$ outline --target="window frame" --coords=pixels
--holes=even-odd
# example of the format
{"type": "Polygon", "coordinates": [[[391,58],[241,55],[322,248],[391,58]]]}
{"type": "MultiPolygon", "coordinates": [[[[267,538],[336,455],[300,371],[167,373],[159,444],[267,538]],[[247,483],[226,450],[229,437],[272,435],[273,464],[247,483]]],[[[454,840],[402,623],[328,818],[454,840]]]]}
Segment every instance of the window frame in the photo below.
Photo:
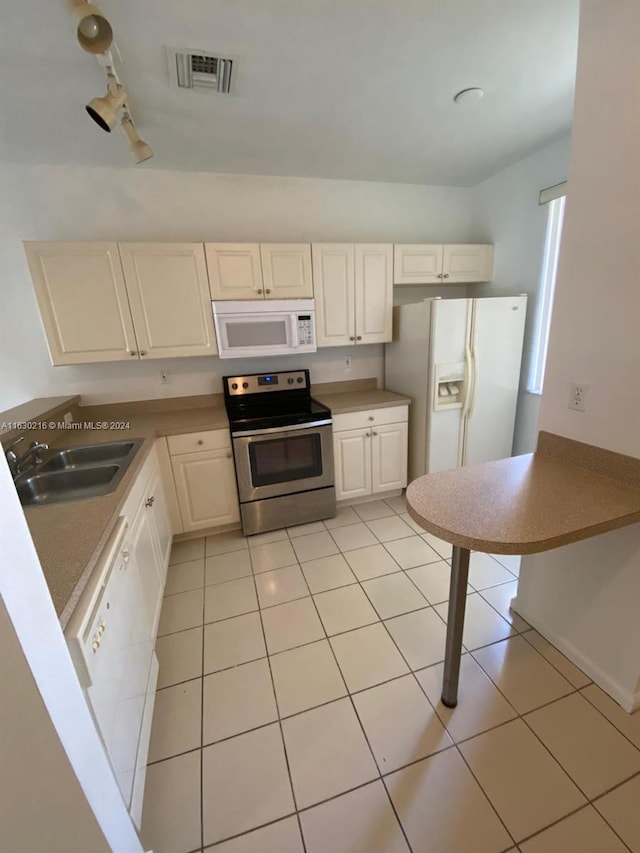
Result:
{"type": "Polygon", "coordinates": [[[527,384],[527,392],[541,396],[543,388],[556,283],[558,263],[561,244],[565,209],[566,194],[562,194],[548,201],[547,222],[542,266],[537,297],[536,314],[534,324],[530,366],[527,384]]]}

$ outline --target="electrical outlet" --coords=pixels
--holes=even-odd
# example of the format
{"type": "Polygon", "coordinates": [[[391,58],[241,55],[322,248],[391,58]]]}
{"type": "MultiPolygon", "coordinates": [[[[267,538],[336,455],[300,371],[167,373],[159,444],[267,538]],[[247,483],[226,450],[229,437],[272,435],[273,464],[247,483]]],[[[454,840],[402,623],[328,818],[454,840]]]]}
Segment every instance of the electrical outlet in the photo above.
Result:
{"type": "Polygon", "coordinates": [[[351,370],[351,356],[349,355],[345,355],[344,358],[344,371],[346,372],[350,372],[351,370]]]}
{"type": "Polygon", "coordinates": [[[589,385],[584,384],[572,383],[568,406],[570,409],[582,412],[586,411],[586,400],[589,389],[589,385]]]}
{"type": "Polygon", "coordinates": [[[160,380],[161,384],[168,384],[170,381],[170,370],[166,369],[161,369],[159,372],[160,380]]]}

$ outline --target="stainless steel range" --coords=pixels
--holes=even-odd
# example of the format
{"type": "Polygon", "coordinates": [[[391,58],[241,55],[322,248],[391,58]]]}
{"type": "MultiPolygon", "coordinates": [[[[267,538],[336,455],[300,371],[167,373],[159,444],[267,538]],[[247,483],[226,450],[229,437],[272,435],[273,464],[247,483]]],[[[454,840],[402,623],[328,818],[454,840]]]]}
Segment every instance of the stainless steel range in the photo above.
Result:
{"type": "Polygon", "coordinates": [[[230,424],[243,531],[247,535],[332,517],[336,515],[331,410],[311,397],[309,370],[296,370],[284,372],[223,377],[225,404],[230,424]]]}

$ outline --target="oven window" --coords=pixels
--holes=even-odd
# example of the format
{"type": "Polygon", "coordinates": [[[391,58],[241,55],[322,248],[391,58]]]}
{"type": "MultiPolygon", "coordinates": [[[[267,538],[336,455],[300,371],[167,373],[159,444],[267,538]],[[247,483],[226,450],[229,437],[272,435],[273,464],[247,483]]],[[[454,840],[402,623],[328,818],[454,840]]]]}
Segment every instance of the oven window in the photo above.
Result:
{"type": "Polygon", "coordinates": [[[262,346],[283,346],[287,344],[287,322],[285,317],[281,319],[260,320],[259,322],[227,321],[225,326],[229,348],[240,349],[262,346]]]}
{"type": "Polygon", "coordinates": [[[265,486],[321,476],[323,472],[322,463],[321,436],[316,432],[312,432],[308,435],[276,438],[252,441],[248,448],[249,453],[252,483],[254,487],[265,486]]]}

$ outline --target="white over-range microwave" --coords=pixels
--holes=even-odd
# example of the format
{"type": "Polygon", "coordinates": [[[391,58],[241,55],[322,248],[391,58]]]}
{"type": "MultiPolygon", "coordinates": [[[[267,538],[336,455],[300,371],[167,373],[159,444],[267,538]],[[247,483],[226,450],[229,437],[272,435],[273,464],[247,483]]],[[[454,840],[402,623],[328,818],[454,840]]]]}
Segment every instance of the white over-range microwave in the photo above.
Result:
{"type": "Polygon", "coordinates": [[[219,355],[221,359],[316,352],[315,315],[313,298],[300,300],[214,301],[212,305],[219,355]]]}

